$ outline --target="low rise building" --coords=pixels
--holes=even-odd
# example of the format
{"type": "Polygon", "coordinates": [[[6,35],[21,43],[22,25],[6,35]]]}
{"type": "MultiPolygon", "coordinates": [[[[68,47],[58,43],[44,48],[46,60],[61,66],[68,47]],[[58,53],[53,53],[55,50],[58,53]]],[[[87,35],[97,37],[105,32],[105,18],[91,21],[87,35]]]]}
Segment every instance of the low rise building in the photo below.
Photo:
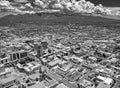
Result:
{"type": "Polygon", "coordinates": [[[113,83],[113,79],[112,79],[108,77],[104,77],[99,75],[99,76],[96,77],[101,80],[105,83],[105,84],[110,85],[113,83]]]}
{"type": "Polygon", "coordinates": [[[63,66],[61,67],[63,68],[59,68],[64,71],[68,71],[72,66],[72,64],[67,64],[63,66]]]}
{"type": "Polygon", "coordinates": [[[74,55],[70,58],[73,58],[77,60],[79,61],[77,62],[83,62],[85,60],[83,60],[81,56],[81,58],[74,55]]]}
{"type": "Polygon", "coordinates": [[[80,84],[78,84],[86,88],[95,88],[95,85],[90,81],[86,79],[83,79],[81,83],[80,81],[80,84]]]}
{"type": "Polygon", "coordinates": [[[5,56],[7,57],[1,58],[0,59],[0,64],[7,65],[13,64],[21,60],[22,59],[24,59],[28,57],[28,55],[27,51],[22,50],[20,51],[13,52],[7,55],[5,56]]]}
{"type": "Polygon", "coordinates": [[[56,88],[69,88],[67,86],[62,83],[58,85],[57,84],[56,88]]]}
{"type": "Polygon", "coordinates": [[[55,59],[57,60],[54,60],[48,63],[49,66],[52,67],[56,66],[57,65],[63,61],[59,59],[55,59]]]}
{"type": "Polygon", "coordinates": [[[58,85],[58,81],[57,81],[53,79],[49,80],[51,79],[46,79],[45,84],[47,88],[54,88],[55,85],[58,85]]]}
{"type": "Polygon", "coordinates": [[[111,69],[106,68],[102,67],[101,67],[97,69],[96,70],[96,71],[107,75],[114,75],[114,71],[111,69]]]}
{"type": "Polygon", "coordinates": [[[15,85],[17,81],[17,78],[15,76],[11,76],[0,80],[0,88],[9,88],[11,86],[15,85]]]}
{"type": "Polygon", "coordinates": [[[1,78],[9,74],[11,74],[11,70],[9,68],[5,68],[2,66],[0,66],[0,78],[1,78]]]}
{"type": "Polygon", "coordinates": [[[45,82],[39,82],[31,86],[27,87],[28,88],[46,88],[45,84],[43,83],[45,82]]]}
{"type": "Polygon", "coordinates": [[[5,65],[5,64],[10,62],[10,56],[8,54],[6,57],[2,58],[0,58],[0,65],[5,65]]]}
{"type": "Polygon", "coordinates": [[[27,3],[29,1],[27,0],[14,0],[15,2],[20,3],[27,3]]]}
{"type": "Polygon", "coordinates": [[[40,66],[40,64],[36,62],[32,62],[30,63],[22,64],[18,63],[17,66],[19,70],[28,74],[32,74],[33,73],[37,70],[39,70],[40,66]]]}
{"type": "Polygon", "coordinates": [[[40,76],[40,74],[38,73],[33,74],[29,75],[29,79],[35,81],[36,81],[36,78],[37,80],[40,76]]]}
{"type": "Polygon", "coordinates": [[[95,88],[111,88],[111,86],[104,83],[105,82],[100,82],[98,86],[95,88]]]}

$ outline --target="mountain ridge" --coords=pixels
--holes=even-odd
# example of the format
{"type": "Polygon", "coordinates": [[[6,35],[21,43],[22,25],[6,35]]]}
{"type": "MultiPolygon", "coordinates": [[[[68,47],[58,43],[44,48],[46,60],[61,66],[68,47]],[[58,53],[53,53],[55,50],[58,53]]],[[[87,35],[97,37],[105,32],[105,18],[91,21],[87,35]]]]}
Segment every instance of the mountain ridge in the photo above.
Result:
{"type": "Polygon", "coordinates": [[[19,23],[17,24],[22,23],[26,24],[33,23],[34,23],[38,25],[39,23],[39,25],[42,24],[51,23],[51,25],[53,21],[53,25],[55,23],[61,23],[62,25],[62,22],[66,24],[71,23],[82,24],[80,25],[84,24],[88,24],[90,25],[95,24],[99,24],[110,25],[111,23],[115,25],[116,23],[120,24],[120,20],[106,19],[108,18],[97,17],[87,16],[79,14],[75,13],[77,14],[69,14],[71,15],[66,14],[52,13],[39,13],[35,14],[29,14],[19,15],[21,14],[14,16],[12,15],[6,16],[2,18],[0,18],[0,26],[5,25],[3,26],[13,25],[19,23]]]}

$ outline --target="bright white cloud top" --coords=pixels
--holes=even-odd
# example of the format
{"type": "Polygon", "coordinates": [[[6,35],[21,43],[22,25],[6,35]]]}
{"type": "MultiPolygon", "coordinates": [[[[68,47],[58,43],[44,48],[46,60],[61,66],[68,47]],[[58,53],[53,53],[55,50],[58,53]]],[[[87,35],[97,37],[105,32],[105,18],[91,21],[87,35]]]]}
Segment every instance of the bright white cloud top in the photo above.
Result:
{"type": "MultiPolygon", "coordinates": [[[[57,9],[61,10],[70,11],[76,13],[85,13],[96,14],[107,15],[111,15],[111,10],[108,8],[104,8],[101,4],[97,5],[95,5],[89,1],[81,0],[76,0],[78,1],[74,0],[34,0],[33,4],[36,6],[38,7],[36,8],[45,9],[57,9]]],[[[0,6],[6,6],[8,10],[9,8],[13,9],[13,8],[10,3],[9,1],[5,0],[1,0],[0,2],[0,6]]],[[[31,6],[33,5],[29,2],[29,0],[28,1],[25,5],[25,7],[35,8],[33,7],[35,6],[31,6]]],[[[118,11],[117,16],[119,13],[118,11]]]]}

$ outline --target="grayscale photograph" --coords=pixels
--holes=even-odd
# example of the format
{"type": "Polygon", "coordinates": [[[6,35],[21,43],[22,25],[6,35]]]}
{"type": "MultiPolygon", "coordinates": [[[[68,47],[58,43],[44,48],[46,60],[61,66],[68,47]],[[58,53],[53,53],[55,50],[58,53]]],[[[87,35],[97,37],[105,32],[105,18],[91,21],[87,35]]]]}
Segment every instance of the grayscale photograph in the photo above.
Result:
{"type": "Polygon", "coordinates": [[[0,0],[0,88],[120,88],[120,0],[0,0]]]}

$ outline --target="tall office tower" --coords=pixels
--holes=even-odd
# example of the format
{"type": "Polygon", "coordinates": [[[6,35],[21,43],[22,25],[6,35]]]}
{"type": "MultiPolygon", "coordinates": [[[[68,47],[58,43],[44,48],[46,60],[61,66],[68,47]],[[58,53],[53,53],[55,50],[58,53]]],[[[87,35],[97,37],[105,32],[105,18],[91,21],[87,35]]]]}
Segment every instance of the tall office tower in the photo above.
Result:
{"type": "Polygon", "coordinates": [[[17,59],[16,54],[15,52],[13,55],[13,61],[17,59]]]}
{"type": "Polygon", "coordinates": [[[36,45],[37,57],[40,58],[43,54],[43,47],[40,45],[36,45]]]}
{"type": "Polygon", "coordinates": [[[41,44],[44,50],[46,50],[48,48],[48,44],[47,41],[43,41],[45,42],[41,42],[41,44]]]}
{"type": "Polygon", "coordinates": [[[18,59],[20,59],[20,57],[19,53],[16,53],[17,60],[18,59]]]}
{"type": "Polygon", "coordinates": [[[20,59],[23,59],[27,57],[27,52],[25,51],[18,51],[20,52],[15,52],[10,54],[10,55],[11,60],[9,61],[16,61],[20,59]]]}
{"type": "Polygon", "coordinates": [[[17,53],[14,53],[10,54],[10,56],[11,60],[9,61],[15,61],[17,59],[16,54],[17,53]]]}
{"type": "Polygon", "coordinates": [[[22,52],[19,52],[20,59],[26,58],[28,55],[29,54],[25,51],[20,51],[22,52]]]}

